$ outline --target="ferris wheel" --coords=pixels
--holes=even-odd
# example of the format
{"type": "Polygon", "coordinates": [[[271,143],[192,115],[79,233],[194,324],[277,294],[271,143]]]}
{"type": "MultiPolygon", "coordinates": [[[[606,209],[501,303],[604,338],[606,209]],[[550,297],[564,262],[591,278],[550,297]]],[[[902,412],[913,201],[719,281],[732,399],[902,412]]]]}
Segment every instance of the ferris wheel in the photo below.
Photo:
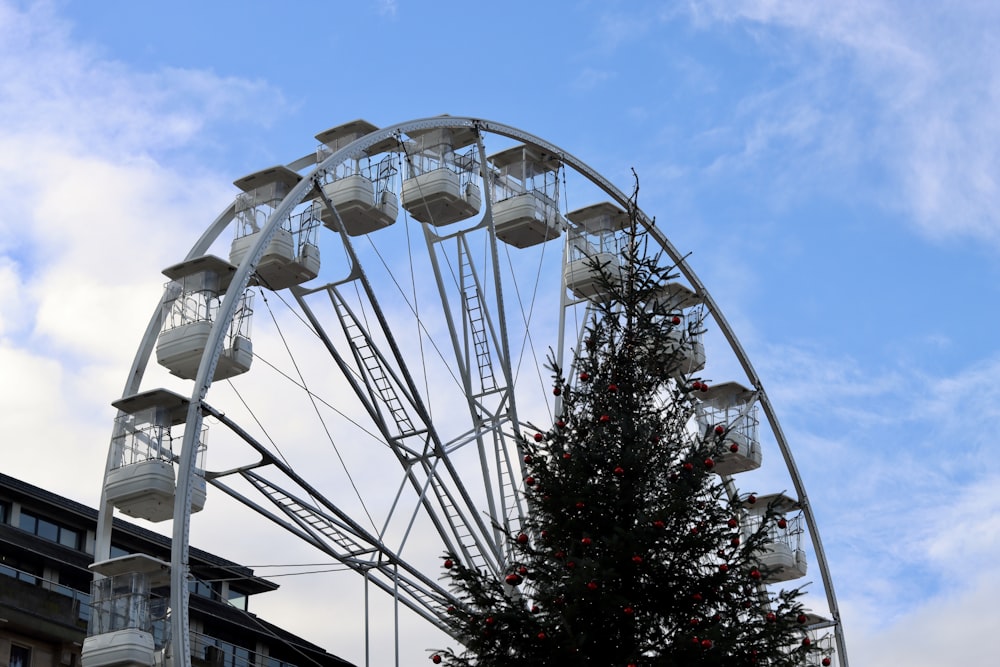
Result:
{"type": "MultiPolygon", "coordinates": [[[[303,157],[239,178],[234,201],[211,222],[183,260],[163,270],[168,282],[137,350],[117,410],[103,483],[94,567],[99,581],[128,575],[138,588],[95,587],[94,616],[84,650],[84,667],[119,667],[124,644],[132,657],[167,651],[176,667],[190,665],[189,560],[191,525],[226,496],[294,543],[307,545],[387,595],[397,611],[447,632],[446,608],[456,600],[440,576],[441,555],[446,552],[499,576],[507,565],[506,539],[525,517],[520,437],[552,422],[556,409],[549,363],[567,367],[603,285],[594,263],[617,263],[630,198],[593,169],[555,145],[513,127],[481,119],[439,116],[379,128],[361,119],[319,133],[303,157]],[[148,595],[149,578],[169,577],[169,643],[115,625],[115,615],[100,613],[115,595],[148,595]],[[170,525],[172,542],[170,564],[137,555],[113,556],[111,519],[115,513],[170,525]]],[[[815,663],[847,665],[840,615],[816,522],[789,446],[758,376],[725,318],[689,263],[649,218],[639,219],[678,277],[663,288],[681,332],[671,343],[685,350],[689,377],[716,377],[703,385],[696,419],[729,425],[730,453],[717,463],[717,473],[746,487],[762,470],[781,471],[793,491],[760,498],[786,515],[764,555],[771,584],[804,577],[812,560],[819,571],[820,592],[813,591],[810,631],[828,644],[815,663]]]]}

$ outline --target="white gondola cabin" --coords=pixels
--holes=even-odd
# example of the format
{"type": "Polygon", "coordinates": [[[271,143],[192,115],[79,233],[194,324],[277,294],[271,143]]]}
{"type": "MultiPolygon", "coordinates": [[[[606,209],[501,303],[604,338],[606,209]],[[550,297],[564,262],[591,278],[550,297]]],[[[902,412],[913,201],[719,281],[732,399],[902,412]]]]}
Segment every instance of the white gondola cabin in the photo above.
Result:
{"type": "MultiPolygon", "coordinates": [[[[120,411],[115,423],[113,447],[116,459],[106,478],[105,491],[107,500],[124,514],[154,522],[170,519],[173,515],[176,483],[174,464],[176,453],[172,444],[181,442],[175,427],[186,422],[189,400],[173,392],[163,389],[156,389],[120,399],[111,404],[120,411]]],[[[198,512],[205,506],[206,486],[203,474],[205,450],[203,431],[198,440],[197,462],[193,487],[191,511],[198,512]]]]}
{"type": "Polygon", "coordinates": [[[628,221],[627,213],[610,202],[603,202],[567,213],[566,217],[577,226],[568,239],[567,255],[564,266],[564,279],[567,289],[577,297],[598,300],[606,294],[607,283],[602,276],[603,269],[613,281],[620,267],[614,233],[624,228],[628,221]],[[596,239],[596,244],[591,242],[590,238],[596,239]]]}
{"type": "MultiPolygon", "coordinates": [[[[399,203],[398,197],[392,187],[396,173],[393,156],[388,155],[375,164],[365,163],[359,158],[353,158],[339,165],[325,177],[326,181],[322,186],[323,193],[333,206],[332,211],[321,199],[317,202],[320,206],[323,223],[337,232],[342,224],[344,232],[351,236],[367,234],[392,225],[397,219],[399,203]]],[[[315,135],[321,146],[319,155],[321,159],[367,134],[376,130],[376,126],[364,120],[356,120],[315,135]]]]}
{"type": "Polygon", "coordinates": [[[671,355],[669,373],[676,378],[680,379],[704,369],[706,362],[706,355],[703,337],[704,308],[701,300],[696,293],[684,285],[676,282],[664,284],[660,295],[652,306],[670,321],[672,327],[661,344],[665,352],[671,355]]]}
{"type": "Polygon", "coordinates": [[[799,503],[785,495],[779,493],[757,497],[756,502],[751,507],[747,525],[748,531],[755,531],[763,520],[769,507],[773,508],[775,515],[768,523],[766,527],[768,538],[765,550],[758,556],[764,578],[767,583],[781,582],[804,577],[807,572],[806,554],[802,548],[803,520],[799,503]]]}
{"type": "MultiPolygon", "coordinates": [[[[255,275],[258,283],[272,290],[278,290],[303,283],[316,277],[320,267],[320,255],[316,239],[319,223],[308,211],[284,219],[258,261],[255,275]]],[[[240,178],[233,183],[244,192],[236,198],[235,211],[236,234],[230,250],[230,263],[239,265],[261,235],[264,225],[281,201],[302,177],[287,167],[278,165],[240,178]]]]}
{"type": "Polygon", "coordinates": [[[762,454],[758,436],[758,415],[755,392],[734,381],[710,386],[707,391],[698,394],[701,401],[696,410],[697,420],[703,430],[711,433],[720,426],[724,431],[723,451],[715,460],[714,471],[721,475],[731,475],[759,468],[762,461],[762,454]]]}
{"type": "Polygon", "coordinates": [[[493,182],[493,196],[492,213],[497,238],[515,247],[524,248],[542,243],[558,236],[563,228],[558,208],[559,194],[558,174],[561,164],[558,158],[537,148],[524,145],[519,145],[490,156],[489,162],[498,172],[493,182]]]}
{"type": "MultiPolygon", "coordinates": [[[[215,256],[202,256],[170,267],[162,272],[171,280],[163,306],[163,322],[156,346],[157,361],[174,375],[186,379],[195,379],[221,299],[230,285],[236,267],[215,256]]],[[[249,332],[252,311],[251,306],[252,294],[248,291],[240,296],[240,306],[227,333],[223,351],[218,360],[213,380],[229,378],[249,370],[253,355],[249,332]]]]}
{"type": "Polygon", "coordinates": [[[152,589],[169,585],[169,564],[144,554],[131,554],[92,564],[89,568],[103,576],[92,583],[92,607],[87,636],[84,640],[81,658],[82,667],[152,667],[157,655],[164,647],[161,643],[166,635],[167,607],[165,598],[155,598],[152,589]]]}
{"type": "Polygon", "coordinates": [[[465,128],[438,128],[409,132],[410,140],[406,147],[407,174],[402,183],[401,196],[402,205],[415,220],[437,226],[448,225],[478,214],[482,201],[481,191],[475,180],[479,177],[479,163],[474,146],[463,154],[456,151],[470,146],[476,142],[476,130],[465,128]]]}

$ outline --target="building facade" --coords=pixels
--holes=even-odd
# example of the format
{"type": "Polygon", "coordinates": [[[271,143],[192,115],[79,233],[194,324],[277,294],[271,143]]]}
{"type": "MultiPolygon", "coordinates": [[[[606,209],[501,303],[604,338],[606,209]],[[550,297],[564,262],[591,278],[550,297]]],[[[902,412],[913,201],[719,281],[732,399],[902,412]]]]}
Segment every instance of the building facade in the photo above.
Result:
{"type": "MultiPolygon", "coordinates": [[[[0,473],[0,667],[78,667],[91,613],[91,584],[97,510],[0,473]]],[[[190,557],[192,574],[190,604],[192,661],[199,667],[350,667],[350,663],[297,636],[250,613],[249,600],[253,595],[277,589],[277,585],[257,576],[250,569],[192,547],[190,557]]],[[[170,562],[170,539],[116,517],[113,532],[112,557],[130,554],[145,554],[170,562]]]]}

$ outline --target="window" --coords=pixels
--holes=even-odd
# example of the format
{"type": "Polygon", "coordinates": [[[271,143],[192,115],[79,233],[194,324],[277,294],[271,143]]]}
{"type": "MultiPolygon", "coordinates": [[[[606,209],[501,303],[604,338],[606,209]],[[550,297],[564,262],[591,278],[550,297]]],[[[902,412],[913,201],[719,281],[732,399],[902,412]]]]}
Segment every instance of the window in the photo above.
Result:
{"type": "Polygon", "coordinates": [[[9,522],[10,512],[10,504],[6,501],[0,501],[0,523],[5,524],[9,522]]]}
{"type": "Polygon", "coordinates": [[[9,667],[31,667],[31,648],[22,646],[11,643],[10,654],[9,667]]]}
{"type": "Polygon", "coordinates": [[[81,532],[48,519],[33,514],[22,509],[20,516],[19,525],[21,529],[47,540],[75,549],[79,549],[81,544],[81,532]]]}

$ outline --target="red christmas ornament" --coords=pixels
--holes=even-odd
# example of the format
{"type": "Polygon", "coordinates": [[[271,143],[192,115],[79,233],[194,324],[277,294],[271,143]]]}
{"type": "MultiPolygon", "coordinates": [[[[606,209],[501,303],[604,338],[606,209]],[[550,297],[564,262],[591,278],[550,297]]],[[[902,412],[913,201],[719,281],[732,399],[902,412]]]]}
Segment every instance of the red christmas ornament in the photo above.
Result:
{"type": "Polygon", "coordinates": [[[749,574],[751,578],[755,580],[759,580],[762,576],[760,571],[755,568],[751,570],[749,574]]]}
{"type": "Polygon", "coordinates": [[[444,568],[449,569],[453,568],[454,562],[450,559],[445,559],[443,563],[444,568]]]}
{"type": "Polygon", "coordinates": [[[568,561],[566,564],[566,568],[569,569],[574,569],[576,565],[574,561],[568,561]]]}
{"type": "Polygon", "coordinates": [[[644,561],[643,560],[642,556],[638,555],[634,555],[631,559],[633,563],[637,565],[642,563],[644,561]]]}
{"type": "Polygon", "coordinates": [[[676,315],[672,317],[671,322],[674,326],[681,324],[681,320],[682,321],[680,317],[676,315]]]}
{"type": "Polygon", "coordinates": [[[805,637],[802,641],[802,646],[807,647],[811,645],[811,640],[809,637],[805,637]]]}
{"type": "Polygon", "coordinates": [[[440,664],[442,660],[441,656],[436,654],[431,657],[432,662],[435,664],[440,664]]]}
{"type": "Polygon", "coordinates": [[[609,384],[608,389],[607,387],[608,392],[613,393],[617,392],[618,388],[616,384],[609,384]]]}
{"type": "Polygon", "coordinates": [[[606,423],[610,422],[611,418],[610,416],[606,414],[602,414],[598,420],[602,423],[606,423]]]}
{"type": "Polygon", "coordinates": [[[709,386],[706,383],[702,382],[699,389],[703,394],[709,390],[709,386]]]}
{"type": "Polygon", "coordinates": [[[547,636],[545,632],[539,632],[536,637],[540,640],[544,640],[548,637],[547,636]]]}
{"type": "Polygon", "coordinates": [[[560,550],[561,551],[557,551],[553,554],[556,559],[563,559],[565,556],[565,552],[560,550]]]}
{"type": "Polygon", "coordinates": [[[510,573],[505,578],[506,583],[511,586],[517,586],[521,584],[523,580],[521,576],[515,573],[510,573]]]}
{"type": "Polygon", "coordinates": [[[719,570],[724,573],[729,571],[728,570],[728,565],[725,563],[719,565],[719,570]]]}
{"type": "Polygon", "coordinates": [[[613,471],[614,475],[618,476],[620,477],[624,475],[625,471],[623,467],[619,466],[616,466],[613,471]]]}
{"type": "Polygon", "coordinates": [[[713,459],[709,457],[704,460],[704,464],[707,469],[710,469],[714,467],[715,463],[713,459]]]}
{"type": "Polygon", "coordinates": [[[731,545],[735,547],[740,545],[740,539],[738,536],[736,537],[731,538],[731,545]]]}
{"type": "Polygon", "coordinates": [[[534,485],[536,480],[533,476],[528,476],[525,480],[525,484],[529,486],[530,486],[534,485]]]}
{"type": "Polygon", "coordinates": [[[766,616],[766,620],[769,622],[776,622],[776,615],[772,612],[768,612],[766,616]]]}
{"type": "Polygon", "coordinates": [[[695,526],[690,529],[691,534],[697,534],[698,532],[698,528],[695,526]]]}
{"type": "Polygon", "coordinates": [[[686,471],[690,471],[693,470],[693,465],[689,462],[685,462],[683,465],[683,469],[686,471]]]}
{"type": "Polygon", "coordinates": [[[691,598],[697,602],[698,602],[702,601],[703,597],[700,593],[694,593],[691,598]]]}
{"type": "Polygon", "coordinates": [[[561,395],[561,388],[557,386],[555,387],[554,387],[552,391],[553,395],[557,396],[561,395]]]}
{"type": "Polygon", "coordinates": [[[587,382],[590,380],[590,376],[587,372],[582,372],[579,374],[579,378],[581,382],[587,382]]]}
{"type": "Polygon", "coordinates": [[[533,437],[536,442],[541,442],[544,438],[543,434],[541,433],[535,433],[533,437]]]}
{"type": "Polygon", "coordinates": [[[829,667],[831,664],[831,659],[828,657],[824,657],[821,663],[824,667],[829,667]]]}
{"type": "Polygon", "coordinates": [[[748,496],[747,501],[749,504],[754,504],[758,501],[756,495],[752,494],[748,496]]]}
{"type": "Polygon", "coordinates": [[[518,573],[522,575],[523,576],[527,575],[528,571],[527,567],[522,565],[518,569],[518,573]]]}
{"type": "Polygon", "coordinates": [[[658,529],[664,529],[665,527],[665,523],[661,520],[657,520],[653,522],[653,526],[658,529]]]}
{"type": "Polygon", "coordinates": [[[787,523],[786,519],[782,517],[778,520],[777,525],[779,528],[784,529],[787,527],[787,523]]]}
{"type": "Polygon", "coordinates": [[[804,614],[799,614],[796,619],[799,624],[804,624],[806,623],[808,619],[806,615],[804,614]]]}
{"type": "Polygon", "coordinates": [[[558,420],[555,425],[559,428],[564,428],[566,424],[567,423],[563,420],[558,420]]]}
{"type": "Polygon", "coordinates": [[[529,539],[527,535],[523,533],[519,533],[516,539],[519,544],[524,544],[528,543],[529,539]]]}
{"type": "Polygon", "coordinates": [[[564,452],[562,456],[563,459],[566,460],[570,460],[571,458],[571,454],[568,452],[564,452]]]}
{"type": "Polygon", "coordinates": [[[485,623],[488,625],[492,625],[496,623],[494,617],[490,616],[485,619],[485,623]]]}
{"type": "Polygon", "coordinates": [[[700,381],[693,381],[691,385],[691,389],[694,390],[700,390],[701,385],[700,381]]]}
{"type": "Polygon", "coordinates": [[[735,453],[739,451],[739,445],[735,442],[730,444],[729,449],[731,452],[735,453]]]}
{"type": "Polygon", "coordinates": [[[634,613],[634,608],[630,606],[627,606],[623,608],[623,613],[627,615],[633,615],[634,613]]]}
{"type": "Polygon", "coordinates": [[[579,510],[584,508],[585,507],[585,503],[581,501],[577,501],[579,502],[575,503],[575,508],[579,510]]]}
{"type": "Polygon", "coordinates": [[[738,525],[738,520],[735,518],[730,518],[727,523],[727,525],[731,528],[736,528],[738,525]]]}
{"type": "Polygon", "coordinates": [[[591,581],[587,583],[587,588],[592,591],[596,591],[599,587],[598,583],[595,581],[591,581]]]}
{"type": "Polygon", "coordinates": [[[525,455],[523,458],[524,464],[528,464],[532,463],[533,459],[531,455],[525,455]]]}
{"type": "Polygon", "coordinates": [[[700,642],[702,643],[701,644],[702,648],[707,650],[712,648],[713,644],[711,640],[709,639],[705,639],[700,642]]]}
{"type": "Polygon", "coordinates": [[[714,429],[715,433],[720,435],[724,433],[725,433],[725,427],[721,425],[716,425],[714,429]]]}
{"type": "Polygon", "coordinates": [[[449,605],[447,608],[447,612],[450,614],[454,614],[456,612],[456,608],[452,605],[449,605]]]}
{"type": "Polygon", "coordinates": [[[543,539],[547,539],[548,537],[548,531],[546,530],[542,530],[540,534],[543,539]]]}
{"type": "Polygon", "coordinates": [[[588,546],[592,544],[592,539],[589,537],[585,537],[581,539],[581,544],[585,546],[588,546]]]}
{"type": "Polygon", "coordinates": [[[693,626],[697,626],[699,623],[699,619],[695,618],[691,618],[689,622],[689,624],[693,626]]]}
{"type": "Polygon", "coordinates": [[[536,605],[532,605],[531,609],[531,613],[538,613],[540,610],[540,608],[536,605]]]}

